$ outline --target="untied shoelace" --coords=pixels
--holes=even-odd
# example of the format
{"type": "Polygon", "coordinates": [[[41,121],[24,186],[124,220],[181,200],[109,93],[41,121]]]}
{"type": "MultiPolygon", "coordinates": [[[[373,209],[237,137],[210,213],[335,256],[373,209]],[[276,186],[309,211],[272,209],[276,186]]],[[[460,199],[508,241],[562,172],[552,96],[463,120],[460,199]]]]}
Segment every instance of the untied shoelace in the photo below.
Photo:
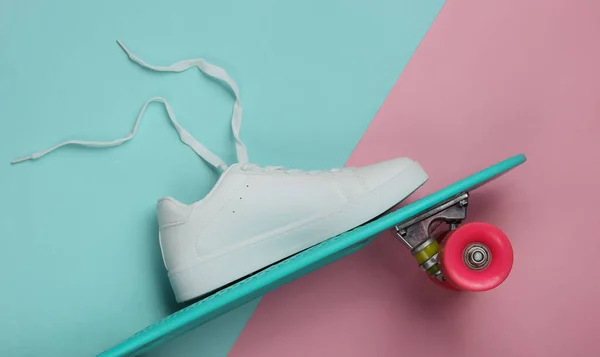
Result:
{"type": "MultiPolygon", "coordinates": [[[[175,115],[167,100],[161,97],[154,97],[147,100],[140,111],[131,132],[125,137],[111,141],[105,142],[101,142],[74,140],[66,141],[49,148],[12,161],[13,164],[33,159],[37,159],[63,146],[70,145],[80,145],[90,147],[112,147],[120,145],[132,139],[136,134],[141,120],[149,104],[153,102],[157,102],[161,103],[165,106],[168,116],[179,135],[182,142],[189,146],[193,150],[203,159],[212,165],[224,171],[228,168],[223,160],[197,141],[194,137],[177,122],[175,115]]],[[[242,109],[239,96],[239,90],[236,84],[229,76],[225,70],[215,65],[211,64],[200,58],[179,61],[168,66],[157,66],[148,64],[133,54],[121,41],[117,41],[121,48],[124,50],[131,60],[146,68],[157,71],[166,72],[182,72],[195,67],[211,77],[218,79],[226,83],[233,92],[235,96],[231,124],[234,137],[236,141],[236,151],[239,164],[248,164],[248,159],[247,149],[239,137],[242,115],[242,109]]]]}

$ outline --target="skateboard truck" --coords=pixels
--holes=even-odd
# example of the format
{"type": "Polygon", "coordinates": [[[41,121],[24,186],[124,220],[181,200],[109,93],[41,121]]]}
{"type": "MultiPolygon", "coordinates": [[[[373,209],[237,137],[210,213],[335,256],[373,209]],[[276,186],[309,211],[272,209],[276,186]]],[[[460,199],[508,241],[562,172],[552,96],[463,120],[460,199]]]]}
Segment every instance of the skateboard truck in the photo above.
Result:
{"type": "Polygon", "coordinates": [[[474,291],[486,291],[494,288],[506,279],[512,267],[513,259],[512,247],[506,235],[498,228],[490,224],[480,222],[462,223],[466,217],[469,196],[468,192],[464,191],[429,209],[394,226],[396,234],[401,242],[409,249],[421,268],[428,274],[432,281],[453,290],[474,291]],[[448,230],[437,230],[442,223],[446,223],[448,230]]]}
{"type": "MultiPolygon", "coordinates": [[[[409,249],[421,268],[430,276],[443,282],[445,279],[439,266],[439,253],[440,243],[439,239],[445,236],[445,234],[433,234],[437,227],[443,222],[449,226],[449,231],[455,230],[466,217],[469,193],[462,193],[418,215],[395,226],[396,234],[401,242],[409,249]]],[[[477,268],[487,266],[490,255],[486,247],[473,245],[465,254],[465,262],[471,267],[477,268]]]]}

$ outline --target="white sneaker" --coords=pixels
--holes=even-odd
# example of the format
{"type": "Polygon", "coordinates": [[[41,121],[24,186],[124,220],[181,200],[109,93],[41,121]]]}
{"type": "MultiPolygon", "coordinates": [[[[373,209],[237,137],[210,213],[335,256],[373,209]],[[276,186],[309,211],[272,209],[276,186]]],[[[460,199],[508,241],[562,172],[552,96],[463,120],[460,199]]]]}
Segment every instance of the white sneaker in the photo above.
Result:
{"type": "Polygon", "coordinates": [[[69,141],[12,162],[38,158],[63,145],[74,144],[99,147],[119,145],[133,138],[148,104],[155,101],[163,103],[172,122],[183,141],[209,163],[224,171],[211,191],[202,199],[189,206],[169,197],[159,199],[157,206],[160,244],[164,262],[177,301],[182,302],[204,295],[264,268],[276,262],[358,226],[380,215],[400,202],[426,182],[428,176],[418,163],[408,158],[399,158],[360,168],[347,168],[318,171],[287,170],[281,167],[262,167],[249,163],[246,149],[239,137],[241,122],[241,107],[237,87],[224,70],[200,59],[181,61],[166,67],[147,65],[119,43],[131,59],[141,65],[153,70],[181,72],[194,67],[228,84],[235,95],[232,123],[239,163],[229,167],[219,158],[199,143],[179,125],[168,102],[162,98],[152,98],[144,104],[131,133],[127,137],[110,142],[69,141]]]}
{"type": "Polygon", "coordinates": [[[205,198],[188,206],[169,197],[161,199],[158,204],[158,216],[161,248],[171,284],[178,301],[185,301],[208,293],[265,267],[371,220],[394,206],[412,193],[427,180],[427,175],[419,164],[409,159],[396,159],[357,169],[352,168],[319,172],[304,172],[242,164],[237,164],[228,168],[205,198]]]}

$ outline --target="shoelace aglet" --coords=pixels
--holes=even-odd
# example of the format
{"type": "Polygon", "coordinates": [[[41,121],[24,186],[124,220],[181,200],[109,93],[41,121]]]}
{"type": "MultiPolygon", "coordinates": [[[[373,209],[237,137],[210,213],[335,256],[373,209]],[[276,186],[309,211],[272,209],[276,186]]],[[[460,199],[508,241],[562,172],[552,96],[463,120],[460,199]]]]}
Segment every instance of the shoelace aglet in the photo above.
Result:
{"type": "Polygon", "coordinates": [[[32,159],[33,159],[37,158],[32,155],[29,155],[24,157],[15,159],[11,161],[11,164],[15,164],[32,159]]]}
{"type": "Polygon", "coordinates": [[[30,160],[37,159],[49,152],[53,150],[47,150],[45,151],[37,152],[24,157],[18,158],[11,161],[11,164],[16,164],[25,161],[30,160]]]}
{"type": "Polygon", "coordinates": [[[116,41],[121,48],[126,52],[127,52],[125,45],[123,44],[121,40],[116,40],[116,41]]]}
{"type": "Polygon", "coordinates": [[[117,40],[117,43],[121,48],[127,55],[130,59],[134,59],[132,57],[132,54],[128,49],[123,43],[121,40],[117,40]]]}

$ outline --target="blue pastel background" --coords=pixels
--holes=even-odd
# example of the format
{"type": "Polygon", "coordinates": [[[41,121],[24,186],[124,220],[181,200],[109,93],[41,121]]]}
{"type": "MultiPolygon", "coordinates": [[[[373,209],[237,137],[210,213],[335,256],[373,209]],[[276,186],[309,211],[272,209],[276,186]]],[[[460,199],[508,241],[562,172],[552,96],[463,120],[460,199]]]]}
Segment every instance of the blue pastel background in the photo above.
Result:
{"type": "MultiPolygon", "coordinates": [[[[253,163],[304,169],[326,169],[343,165],[442,6],[442,0],[414,1],[223,1],[185,0],[167,1],[75,1],[10,0],[0,2],[0,243],[2,258],[0,262],[0,356],[92,356],[181,307],[174,302],[158,248],[155,200],[168,194],[188,204],[203,197],[217,180],[216,174],[178,139],[161,106],[152,104],[134,141],[113,149],[63,148],[39,160],[10,166],[11,160],[69,139],[110,140],[127,135],[145,99],[161,95],[170,101],[180,122],[201,142],[231,164],[236,158],[229,124],[233,99],[227,90],[193,70],[179,75],[149,72],[131,63],[116,44],[117,38],[148,63],[165,65],[181,59],[202,57],[226,69],[240,87],[244,113],[241,133],[253,163]]],[[[150,353],[154,356],[225,356],[255,308],[257,300],[195,330],[150,353]]]]}

